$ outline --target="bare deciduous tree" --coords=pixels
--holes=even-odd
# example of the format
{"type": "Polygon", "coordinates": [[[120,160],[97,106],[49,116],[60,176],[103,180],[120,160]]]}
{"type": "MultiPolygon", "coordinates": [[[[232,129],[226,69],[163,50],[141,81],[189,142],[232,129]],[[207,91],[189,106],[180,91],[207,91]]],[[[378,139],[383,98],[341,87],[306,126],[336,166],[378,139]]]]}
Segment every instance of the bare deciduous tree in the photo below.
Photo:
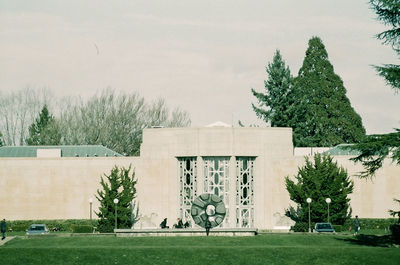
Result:
{"type": "Polygon", "coordinates": [[[34,121],[43,105],[50,103],[50,92],[46,89],[33,89],[28,87],[19,91],[0,95],[0,130],[3,135],[3,145],[23,145],[25,139],[28,134],[28,126],[34,121]]]}
{"type": "Polygon", "coordinates": [[[155,126],[170,127],[188,127],[191,123],[189,115],[186,111],[183,111],[178,108],[174,108],[171,112],[166,104],[164,99],[160,98],[147,106],[146,115],[146,123],[147,127],[155,126]]]}
{"type": "Polygon", "coordinates": [[[61,144],[72,145],[92,145],[96,144],[105,146],[124,155],[138,155],[142,138],[142,132],[144,128],[153,126],[174,127],[182,127],[189,126],[191,122],[188,113],[177,108],[170,110],[162,98],[147,104],[144,99],[136,93],[118,93],[111,89],[106,89],[85,101],[78,97],[63,98],[60,102],[50,96],[50,92],[46,89],[38,90],[27,88],[20,91],[0,96],[0,131],[3,135],[3,145],[24,145],[28,134],[28,127],[35,121],[44,105],[51,107],[48,103],[53,103],[57,108],[52,109],[55,119],[50,131],[61,135],[61,144]]]}
{"type": "Polygon", "coordinates": [[[113,90],[107,89],[91,98],[86,102],[80,100],[77,104],[62,111],[58,122],[63,138],[63,144],[99,144],[125,155],[138,155],[142,138],[142,130],[147,127],[155,126],[174,127],[184,127],[190,125],[190,119],[187,112],[175,109],[171,112],[162,98],[148,105],[143,98],[136,93],[127,94],[123,93],[118,94],[113,90]]]}

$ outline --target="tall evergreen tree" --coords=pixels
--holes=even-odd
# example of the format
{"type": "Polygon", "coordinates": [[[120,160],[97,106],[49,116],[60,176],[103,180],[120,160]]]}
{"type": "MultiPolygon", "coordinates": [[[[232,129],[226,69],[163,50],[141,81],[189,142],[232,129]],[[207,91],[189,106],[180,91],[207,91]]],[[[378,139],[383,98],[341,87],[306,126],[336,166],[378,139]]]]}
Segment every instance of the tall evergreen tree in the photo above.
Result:
{"type": "Polygon", "coordinates": [[[60,144],[61,135],[57,127],[56,121],[55,121],[54,117],[50,114],[46,105],[45,104],[40,113],[38,118],[36,118],[35,122],[30,125],[29,130],[29,135],[25,142],[29,145],[56,145],[60,144]]]}
{"type": "Polygon", "coordinates": [[[0,147],[3,146],[2,134],[0,131],[0,147]]]}
{"type": "Polygon", "coordinates": [[[109,175],[104,175],[105,179],[101,178],[101,182],[102,190],[97,190],[96,198],[99,200],[100,204],[99,211],[95,214],[99,217],[98,224],[98,228],[100,232],[112,232],[115,225],[115,209],[117,212],[117,228],[131,228],[133,224],[137,221],[137,211],[135,216],[133,209],[135,204],[134,200],[136,197],[136,187],[135,172],[133,171],[131,177],[130,175],[131,165],[127,169],[123,167],[121,168],[115,166],[111,171],[109,175]],[[114,204],[114,199],[118,199],[118,203],[114,204]]]}
{"type": "MultiPolygon", "coordinates": [[[[308,223],[308,204],[305,199],[312,198],[311,217],[312,222],[327,222],[327,207],[326,198],[331,198],[330,209],[330,221],[335,224],[342,224],[349,218],[351,213],[348,195],[353,192],[353,184],[344,168],[337,165],[337,162],[333,162],[332,157],[325,155],[318,154],[314,156],[314,163],[307,156],[305,165],[300,169],[295,177],[296,182],[286,176],[286,187],[290,195],[290,199],[297,204],[297,215],[289,217],[298,222],[308,223]]],[[[292,209],[291,213],[296,212],[292,209]]]]}
{"type": "MultiPolygon", "coordinates": [[[[389,157],[396,163],[400,165],[400,129],[395,129],[394,133],[369,135],[363,139],[360,143],[350,147],[348,147],[360,151],[358,156],[354,158],[354,161],[358,161],[362,163],[365,169],[363,172],[360,172],[360,177],[372,177],[378,169],[382,167],[383,160],[387,157],[389,157]]],[[[400,1],[396,0],[370,0],[371,7],[375,10],[379,20],[383,21],[384,24],[391,26],[392,28],[376,35],[378,39],[383,40],[384,44],[390,44],[399,57],[400,55],[400,1]]],[[[396,91],[400,91],[400,65],[391,64],[387,64],[382,66],[375,66],[378,74],[385,78],[387,84],[391,86],[396,91]]]]}
{"type": "Polygon", "coordinates": [[[258,99],[259,106],[252,105],[253,109],[258,117],[271,125],[271,127],[291,127],[290,120],[291,120],[290,107],[292,103],[290,91],[293,79],[288,66],[285,65],[285,61],[283,60],[279,50],[276,50],[272,63],[271,61],[266,68],[268,79],[264,81],[265,90],[264,93],[257,92],[253,89],[251,89],[252,93],[258,99]]]}
{"type": "Polygon", "coordinates": [[[334,73],[334,69],[328,58],[328,54],[323,43],[319,37],[313,37],[309,41],[302,67],[300,69],[298,75],[294,80],[294,86],[293,88],[296,101],[294,105],[294,117],[292,121],[294,142],[295,146],[305,146],[312,147],[319,146],[324,147],[333,146],[342,143],[350,143],[359,142],[365,133],[361,118],[352,107],[349,100],[346,95],[346,90],[340,77],[334,73]]]}

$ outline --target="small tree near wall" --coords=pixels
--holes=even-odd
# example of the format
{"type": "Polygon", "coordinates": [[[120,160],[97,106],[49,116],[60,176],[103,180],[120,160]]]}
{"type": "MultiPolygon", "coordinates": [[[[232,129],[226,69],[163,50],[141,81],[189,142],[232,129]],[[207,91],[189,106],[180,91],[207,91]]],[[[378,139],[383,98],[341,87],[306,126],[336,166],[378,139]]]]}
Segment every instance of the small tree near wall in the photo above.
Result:
{"type": "Polygon", "coordinates": [[[353,192],[353,184],[344,168],[337,165],[329,155],[324,155],[318,154],[314,156],[314,163],[307,156],[305,166],[299,169],[298,174],[294,177],[296,182],[286,176],[286,187],[290,195],[290,199],[297,204],[297,209],[290,207],[286,214],[294,220],[294,221],[308,223],[308,204],[305,199],[312,198],[311,207],[311,222],[327,222],[327,207],[326,198],[331,198],[330,209],[330,222],[334,224],[342,225],[351,214],[348,195],[353,192]]]}
{"type": "Polygon", "coordinates": [[[96,198],[99,200],[100,204],[99,211],[95,214],[99,217],[98,224],[98,230],[101,232],[112,232],[115,226],[115,207],[117,207],[117,228],[131,228],[133,224],[137,221],[138,213],[133,211],[136,195],[136,186],[137,180],[135,180],[135,174],[134,169],[130,177],[131,166],[128,168],[114,166],[109,175],[104,174],[104,178],[102,177],[100,183],[102,187],[102,190],[97,190],[96,198]],[[118,204],[114,204],[114,199],[118,199],[118,204]]]}

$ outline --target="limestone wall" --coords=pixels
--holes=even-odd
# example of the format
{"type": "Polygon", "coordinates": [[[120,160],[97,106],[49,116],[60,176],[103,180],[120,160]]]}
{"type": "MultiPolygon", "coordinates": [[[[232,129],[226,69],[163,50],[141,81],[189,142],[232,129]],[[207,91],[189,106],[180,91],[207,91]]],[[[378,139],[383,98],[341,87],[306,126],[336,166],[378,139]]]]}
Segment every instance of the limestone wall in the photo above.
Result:
{"type": "Polygon", "coordinates": [[[137,159],[133,158],[100,157],[90,158],[76,157],[78,158],[0,158],[0,217],[12,220],[45,219],[66,219],[89,218],[89,198],[93,198],[93,209],[97,209],[98,205],[97,201],[94,196],[97,190],[100,186],[100,177],[105,173],[109,173],[113,166],[117,165],[122,166],[137,165],[137,159]]]}
{"type": "MultiPolygon", "coordinates": [[[[285,128],[210,128],[148,129],[144,130],[141,157],[85,157],[63,158],[0,158],[0,218],[13,219],[50,219],[89,218],[89,198],[93,198],[93,209],[97,210],[98,204],[94,196],[99,185],[101,175],[109,172],[114,165],[123,166],[133,165],[138,180],[137,189],[141,221],[136,227],[157,227],[164,218],[168,218],[168,225],[172,225],[179,216],[179,187],[178,157],[196,157],[198,162],[198,175],[202,177],[203,171],[202,158],[213,156],[230,157],[230,206],[235,205],[235,165],[233,161],[236,156],[249,156],[256,157],[254,182],[255,210],[254,222],[256,228],[269,229],[280,224],[285,210],[291,202],[285,187],[284,177],[296,175],[298,167],[303,165],[305,157],[293,156],[291,129],[285,128]]],[[[354,192],[351,196],[351,205],[354,213],[361,217],[380,218],[389,218],[388,209],[398,209],[398,205],[393,202],[393,198],[400,198],[400,166],[392,164],[388,160],[378,172],[373,180],[363,180],[353,177],[355,184],[354,192]]],[[[347,156],[339,156],[335,158],[352,175],[362,170],[361,166],[349,161],[347,156]]],[[[230,220],[233,227],[236,221],[233,211],[230,220]]],[[[204,185],[199,182],[199,195],[204,185]]]]}
{"type": "Polygon", "coordinates": [[[394,202],[393,198],[400,199],[400,166],[394,163],[390,159],[386,159],[382,168],[377,171],[376,176],[369,179],[361,179],[357,177],[358,173],[364,170],[361,164],[356,164],[349,160],[349,156],[338,156],[334,158],[338,161],[338,163],[348,170],[348,173],[352,178],[354,182],[354,189],[353,194],[350,195],[351,201],[351,206],[353,210],[353,216],[357,215],[362,218],[387,218],[391,216],[387,213],[389,209],[399,209],[399,204],[394,202]]]}

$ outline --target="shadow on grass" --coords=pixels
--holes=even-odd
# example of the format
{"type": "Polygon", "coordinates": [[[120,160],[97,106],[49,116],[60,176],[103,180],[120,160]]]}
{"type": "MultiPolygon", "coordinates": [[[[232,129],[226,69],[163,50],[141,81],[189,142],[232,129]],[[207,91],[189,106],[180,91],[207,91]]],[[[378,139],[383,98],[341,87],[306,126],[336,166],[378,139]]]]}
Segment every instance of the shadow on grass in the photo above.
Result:
{"type": "Polygon", "coordinates": [[[337,239],[351,244],[358,245],[366,246],[383,247],[392,247],[395,242],[392,237],[391,235],[368,235],[362,234],[354,237],[348,238],[337,238],[337,239]]]}

